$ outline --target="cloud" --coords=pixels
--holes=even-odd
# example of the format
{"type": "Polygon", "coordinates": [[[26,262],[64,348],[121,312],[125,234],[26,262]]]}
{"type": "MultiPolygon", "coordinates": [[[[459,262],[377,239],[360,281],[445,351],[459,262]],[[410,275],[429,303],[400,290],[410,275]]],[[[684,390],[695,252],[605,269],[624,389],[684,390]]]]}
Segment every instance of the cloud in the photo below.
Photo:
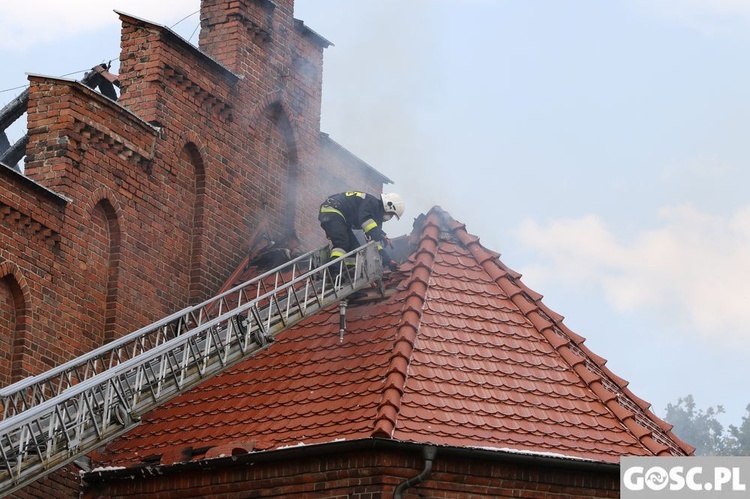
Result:
{"type": "Polygon", "coordinates": [[[162,0],[157,2],[150,0],[130,0],[126,2],[87,0],[76,1],[73,6],[70,2],[61,2],[57,0],[32,0],[28,2],[0,2],[0,25],[4,33],[0,40],[0,50],[25,50],[38,45],[96,31],[108,26],[119,26],[119,19],[113,11],[117,10],[144,18],[160,24],[169,25],[198,10],[200,0],[162,0]]]}
{"type": "Polygon", "coordinates": [[[617,310],[630,313],[646,313],[667,321],[682,331],[712,339],[717,338],[738,343],[750,343],[750,209],[750,205],[738,210],[729,217],[703,213],[688,205],[664,208],[658,215],[660,228],[641,232],[628,241],[619,240],[612,229],[599,217],[592,215],[577,219],[553,220],[543,225],[528,219],[514,232],[520,241],[538,254],[541,263],[522,269],[525,280],[535,282],[535,288],[541,283],[559,283],[583,290],[603,293],[607,301],[617,310]]]}

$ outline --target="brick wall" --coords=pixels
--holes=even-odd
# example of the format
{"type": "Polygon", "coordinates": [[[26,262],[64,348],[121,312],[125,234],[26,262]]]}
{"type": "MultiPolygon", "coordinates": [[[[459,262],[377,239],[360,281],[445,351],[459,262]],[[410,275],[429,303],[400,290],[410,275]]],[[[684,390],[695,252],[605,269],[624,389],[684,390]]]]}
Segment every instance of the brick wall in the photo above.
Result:
{"type": "Polygon", "coordinates": [[[316,219],[318,204],[330,193],[355,188],[380,193],[385,178],[355,158],[333,154],[326,146],[329,139],[319,131],[323,52],[329,43],[292,17],[293,1],[202,1],[201,51],[163,27],[121,13],[120,98],[115,102],[75,81],[31,75],[27,118],[29,138],[24,175],[0,165],[0,387],[48,369],[215,293],[250,250],[250,234],[266,223],[277,242],[294,235],[310,250],[325,241],[316,219]]]}
{"type": "Polygon", "coordinates": [[[61,304],[58,300],[63,284],[58,280],[59,274],[56,270],[64,259],[62,247],[62,234],[68,202],[18,173],[0,165],[0,271],[0,302],[3,318],[0,322],[0,341],[2,348],[0,359],[0,381],[3,386],[20,379],[28,372],[38,372],[53,362],[61,353],[59,342],[53,340],[52,330],[59,321],[55,321],[56,313],[66,313],[66,308],[56,309],[61,304]]]}
{"type": "MultiPolygon", "coordinates": [[[[395,490],[402,482],[419,474],[424,469],[424,462],[418,449],[399,450],[350,450],[316,455],[316,451],[290,456],[279,450],[277,460],[272,458],[254,459],[250,455],[236,457],[234,461],[220,458],[214,462],[138,470],[87,475],[86,498],[122,498],[210,497],[214,498],[247,497],[341,498],[360,499],[392,498],[395,490]]],[[[619,474],[615,467],[605,472],[588,469],[576,469],[564,463],[556,466],[542,462],[517,462],[512,459],[468,458],[462,454],[440,449],[435,460],[432,471],[424,482],[405,490],[403,498],[429,497],[446,499],[511,497],[533,499],[619,498],[619,474]]]]}
{"type": "Polygon", "coordinates": [[[82,496],[83,493],[81,487],[80,468],[74,464],[64,467],[52,474],[46,476],[16,492],[12,494],[13,499],[70,499],[82,496]]]}
{"type": "Polygon", "coordinates": [[[342,158],[325,147],[330,140],[319,131],[323,51],[328,43],[292,17],[292,2],[249,2],[203,1],[202,52],[162,27],[122,14],[120,97],[116,103],[77,82],[31,75],[28,114],[29,141],[24,177],[4,167],[0,171],[0,306],[8,319],[1,327],[0,379],[3,384],[46,369],[215,293],[249,250],[249,237],[260,224],[267,223],[278,241],[293,233],[308,249],[325,242],[316,220],[317,205],[330,193],[354,187],[379,193],[385,178],[355,158],[342,158]]]}

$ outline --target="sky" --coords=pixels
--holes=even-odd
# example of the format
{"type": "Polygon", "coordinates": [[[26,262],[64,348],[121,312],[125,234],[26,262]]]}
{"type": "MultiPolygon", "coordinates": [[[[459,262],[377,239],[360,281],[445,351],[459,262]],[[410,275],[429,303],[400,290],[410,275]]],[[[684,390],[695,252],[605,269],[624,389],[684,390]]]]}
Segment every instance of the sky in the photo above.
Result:
{"type": "MultiPolygon", "coordinates": [[[[739,425],[750,401],[750,154],[750,1],[732,0],[296,0],[295,17],[334,44],[325,51],[321,130],[394,181],[386,190],[400,193],[407,200],[407,215],[384,226],[391,238],[409,232],[414,218],[439,205],[513,269],[574,330],[614,373],[630,382],[629,388],[663,418],[667,405],[691,393],[700,409],[722,405],[721,423],[739,425]]],[[[106,0],[86,1],[31,0],[0,3],[0,61],[0,106],[22,92],[29,73],[80,79],[94,64],[111,61],[116,73],[119,50],[119,10],[169,27],[197,45],[199,0],[106,0]]],[[[12,142],[25,132],[22,127],[8,130],[12,142]]]]}

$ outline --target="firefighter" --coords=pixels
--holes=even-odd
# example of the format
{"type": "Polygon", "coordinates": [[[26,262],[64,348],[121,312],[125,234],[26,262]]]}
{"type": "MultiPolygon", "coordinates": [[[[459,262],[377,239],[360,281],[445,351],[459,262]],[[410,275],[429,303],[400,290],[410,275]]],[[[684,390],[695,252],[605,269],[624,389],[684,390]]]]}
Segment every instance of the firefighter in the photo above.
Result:
{"type": "Polygon", "coordinates": [[[359,191],[350,191],[329,196],[321,206],[318,217],[322,228],[332,244],[330,259],[338,258],[360,246],[353,230],[363,230],[367,240],[374,240],[378,242],[378,246],[384,265],[394,271],[398,268],[397,264],[383,248],[391,243],[382,227],[383,222],[389,220],[394,216],[398,219],[404,214],[405,204],[400,195],[393,193],[383,194],[379,196],[359,191]]]}

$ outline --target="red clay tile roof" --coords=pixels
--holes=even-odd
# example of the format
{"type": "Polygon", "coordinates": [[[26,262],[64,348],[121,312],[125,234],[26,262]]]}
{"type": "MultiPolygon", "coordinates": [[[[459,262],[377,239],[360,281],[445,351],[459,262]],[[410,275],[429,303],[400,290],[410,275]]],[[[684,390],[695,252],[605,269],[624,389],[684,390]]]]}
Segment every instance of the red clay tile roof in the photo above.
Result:
{"type": "Polygon", "coordinates": [[[339,315],[335,306],[280,334],[268,349],[145,416],[141,426],[106,447],[99,464],[114,466],[208,458],[235,453],[376,437],[449,446],[496,449],[514,452],[551,454],[616,464],[621,455],[687,455],[694,450],[671,433],[670,426],[649,411],[649,405],[630,392],[626,382],[609,371],[604,360],[588,350],[582,338],[562,324],[562,317],[543,306],[540,295],[531,290],[489,250],[438,206],[416,220],[409,261],[388,278],[388,287],[396,289],[386,299],[348,305],[347,328],[343,342],[339,342],[339,315]]]}

